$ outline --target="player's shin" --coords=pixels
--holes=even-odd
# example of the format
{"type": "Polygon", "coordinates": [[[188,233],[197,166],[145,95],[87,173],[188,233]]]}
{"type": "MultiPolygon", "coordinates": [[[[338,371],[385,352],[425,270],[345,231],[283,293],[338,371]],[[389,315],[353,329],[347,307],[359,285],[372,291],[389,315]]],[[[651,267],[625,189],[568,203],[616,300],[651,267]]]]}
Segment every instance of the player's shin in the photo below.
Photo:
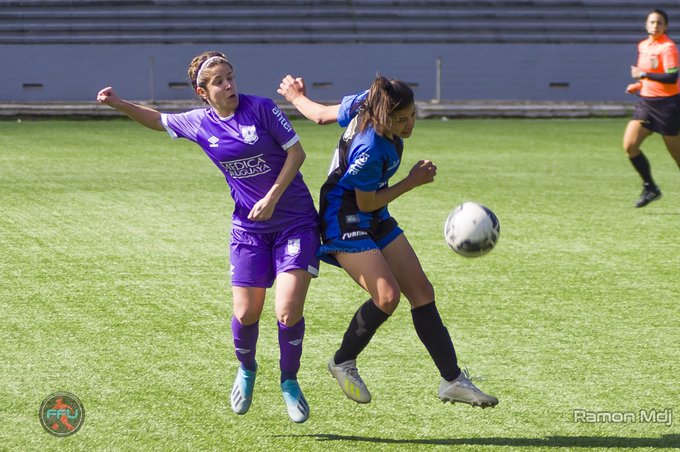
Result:
{"type": "Polygon", "coordinates": [[[297,379],[297,373],[300,367],[300,363],[303,345],[303,340],[305,332],[305,322],[303,316],[294,326],[287,326],[278,321],[278,335],[280,351],[280,359],[281,381],[297,379]]]}
{"type": "Polygon", "coordinates": [[[443,378],[448,381],[454,380],[461,372],[457,362],[457,358],[453,344],[447,329],[444,325],[441,319],[434,301],[430,303],[413,309],[411,312],[414,325],[417,335],[428,351],[440,373],[443,378]]]}
{"type": "Polygon", "coordinates": [[[355,360],[360,353],[368,344],[378,328],[379,328],[390,316],[378,308],[375,304],[372,299],[369,299],[357,310],[348,327],[344,335],[340,348],[336,353],[334,357],[335,364],[340,364],[349,360],[355,360]]]}

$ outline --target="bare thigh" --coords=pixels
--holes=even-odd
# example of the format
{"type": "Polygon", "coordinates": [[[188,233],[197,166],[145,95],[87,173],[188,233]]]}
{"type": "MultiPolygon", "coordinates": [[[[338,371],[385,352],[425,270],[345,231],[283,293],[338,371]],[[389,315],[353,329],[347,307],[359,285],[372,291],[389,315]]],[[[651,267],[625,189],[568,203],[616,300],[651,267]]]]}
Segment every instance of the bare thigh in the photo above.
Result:
{"type": "Polygon", "coordinates": [[[432,285],[424,272],[417,256],[411,245],[403,233],[382,250],[389,266],[398,283],[402,293],[406,296],[413,308],[419,307],[434,301],[435,294],[432,285]]]}
{"type": "Polygon", "coordinates": [[[624,133],[623,142],[623,146],[624,150],[630,158],[634,158],[640,154],[640,146],[645,139],[653,133],[651,131],[643,127],[640,121],[636,120],[630,120],[624,133]]]}
{"type": "Polygon", "coordinates": [[[680,168],[680,134],[675,136],[662,136],[667,149],[675,161],[680,168]]]}
{"type": "Polygon", "coordinates": [[[232,286],[233,302],[233,309],[234,315],[239,322],[244,325],[252,325],[258,321],[263,309],[265,299],[266,289],[257,287],[242,287],[232,286]]]}
{"type": "Polygon", "coordinates": [[[276,279],[275,306],[276,315],[278,321],[287,326],[293,326],[303,317],[304,304],[312,276],[309,272],[300,269],[279,273],[276,279]]]}
{"type": "Polygon", "coordinates": [[[354,253],[338,253],[334,255],[345,271],[362,287],[368,292],[376,305],[384,312],[388,314],[392,314],[398,305],[400,296],[400,291],[398,283],[382,253],[377,250],[366,251],[368,252],[354,253]]]}

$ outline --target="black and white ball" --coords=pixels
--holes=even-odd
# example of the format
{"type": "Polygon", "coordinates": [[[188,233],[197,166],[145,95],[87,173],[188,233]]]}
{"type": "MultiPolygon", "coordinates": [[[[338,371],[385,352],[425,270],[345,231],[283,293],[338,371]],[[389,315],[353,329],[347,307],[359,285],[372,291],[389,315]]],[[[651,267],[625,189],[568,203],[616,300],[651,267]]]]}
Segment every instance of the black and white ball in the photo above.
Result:
{"type": "Polygon", "coordinates": [[[455,207],[448,217],[445,223],[444,234],[446,242],[457,254],[467,257],[476,257],[484,255],[494,248],[500,236],[500,226],[499,221],[495,214],[488,208],[475,202],[466,202],[455,207]]]}

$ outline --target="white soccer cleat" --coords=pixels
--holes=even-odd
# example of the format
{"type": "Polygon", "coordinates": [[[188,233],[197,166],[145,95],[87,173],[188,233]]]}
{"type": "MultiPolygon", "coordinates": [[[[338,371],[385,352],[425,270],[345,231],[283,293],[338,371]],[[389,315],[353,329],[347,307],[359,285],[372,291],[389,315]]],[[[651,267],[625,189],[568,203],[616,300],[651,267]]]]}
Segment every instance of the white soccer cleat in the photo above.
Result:
{"type": "Polygon", "coordinates": [[[332,357],[328,363],[328,369],[331,374],[338,382],[344,394],[349,398],[359,403],[369,403],[371,400],[371,395],[362,379],[359,375],[356,365],[356,360],[349,360],[336,365],[332,357]]]}
{"type": "Polygon", "coordinates": [[[297,381],[289,379],[281,383],[282,394],[286,405],[289,417],[293,422],[302,423],[308,419],[310,411],[309,406],[301,390],[297,381]]]}
{"type": "Polygon", "coordinates": [[[465,403],[483,408],[496,406],[499,402],[497,398],[486,394],[479,389],[467,378],[463,372],[453,381],[449,382],[443,379],[440,384],[438,392],[438,396],[442,402],[449,402],[453,403],[458,402],[465,403]]]}

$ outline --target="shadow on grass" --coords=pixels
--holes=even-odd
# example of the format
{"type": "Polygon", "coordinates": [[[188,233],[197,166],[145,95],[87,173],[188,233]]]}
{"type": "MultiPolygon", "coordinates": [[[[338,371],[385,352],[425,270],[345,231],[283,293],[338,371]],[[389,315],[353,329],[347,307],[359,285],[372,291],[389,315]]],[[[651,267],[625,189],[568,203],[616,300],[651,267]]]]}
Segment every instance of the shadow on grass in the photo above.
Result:
{"type": "Polygon", "coordinates": [[[567,448],[574,447],[589,448],[618,448],[622,449],[635,448],[649,448],[680,449],[680,435],[663,435],[657,438],[631,437],[622,437],[552,436],[541,438],[508,438],[498,437],[476,438],[408,439],[398,439],[328,434],[316,434],[312,435],[277,435],[277,437],[312,438],[324,442],[340,441],[345,442],[415,445],[447,445],[451,446],[462,445],[534,447],[552,447],[567,448]]]}

